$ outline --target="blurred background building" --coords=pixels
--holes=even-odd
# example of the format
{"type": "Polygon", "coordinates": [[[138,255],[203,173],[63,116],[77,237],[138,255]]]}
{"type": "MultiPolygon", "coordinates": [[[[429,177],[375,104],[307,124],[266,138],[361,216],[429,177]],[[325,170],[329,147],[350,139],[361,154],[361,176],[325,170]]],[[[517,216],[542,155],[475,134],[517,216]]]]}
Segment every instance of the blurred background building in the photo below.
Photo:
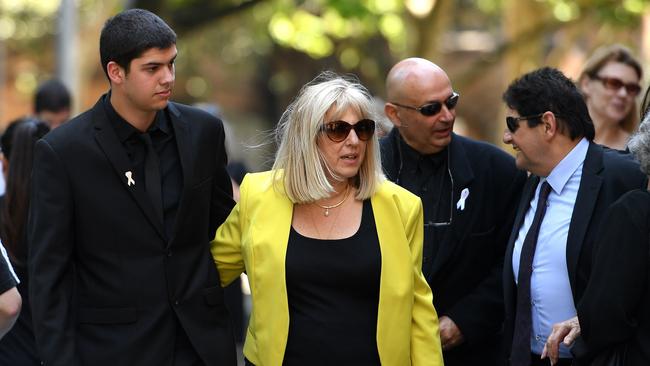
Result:
{"type": "Polygon", "coordinates": [[[571,77],[577,78],[583,63],[593,50],[604,44],[621,43],[631,48],[644,63],[646,72],[643,88],[647,86],[650,57],[650,0],[404,0],[31,0],[0,0],[0,130],[11,119],[31,113],[33,93],[40,82],[52,78],[63,80],[73,93],[73,115],[90,107],[109,86],[99,64],[98,45],[99,32],[106,18],[127,7],[138,7],[155,11],[178,32],[177,80],[173,98],[178,102],[218,104],[232,131],[232,143],[241,154],[238,158],[254,171],[267,168],[272,160],[273,150],[269,132],[300,86],[324,69],[356,74],[378,99],[384,99],[383,81],[388,69],[399,59],[410,56],[426,57],[445,68],[461,98],[458,110],[457,130],[466,135],[498,143],[504,127],[501,94],[511,80],[521,74],[543,65],[558,67],[571,77]]]}

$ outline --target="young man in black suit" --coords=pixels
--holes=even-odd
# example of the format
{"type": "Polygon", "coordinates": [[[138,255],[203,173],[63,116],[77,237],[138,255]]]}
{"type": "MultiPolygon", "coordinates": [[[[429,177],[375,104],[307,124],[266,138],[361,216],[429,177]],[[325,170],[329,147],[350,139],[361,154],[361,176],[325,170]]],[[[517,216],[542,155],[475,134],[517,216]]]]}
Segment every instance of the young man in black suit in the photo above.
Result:
{"type": "MultiPolygon", "coordinates": [[[[504,134],[504,142],[512,145],[516,152],[516,163],[519,168],[529,170],[531,174],[524,188],[506,253],[503,275],[506,314],[505,329],[509,364],[513,366],[550,365],[549,359],[540,359],[553,324],[575,317],[575,305],[581,299],[591,272],[592,253],[595,236],[606,208],[624,193],[633,189],[646,187],[647,179],[629,154],[609,149],[593,143],[594,127],[583,99],[573,82],[556,69],[546,67],[529,73],[514,81],[504,93],[503,98],[508,108],[507,129],[504,134]]],[[[570,350],[563,346],[559,353],[558,365],[570,365],[572,361],[570,350]]]]}
{"type": "Polygon", "coordinates": [[[440,335],[445,366],[498,365],[501,329],[503,320],[503,300],[501,278],[503,258],[516,207],[526,174],[517,170],[512,157],[495,146],[454,134],[453,129],[459,96],[454,91],[446,72],[430,61],[418,58],[410,58],[397,63],[389,72],[386,83],[387,99],[384,111],[396,127],[381,142],[382,164],[388,178],[418,195],[423,200],[424,216],[424,231],[423,272],[434,294],[433,302],[440,318],[440,335]]]}
{"type": "Polygon", "coordinates": [[[46,365],[236,365],[233,332],[224,306],[218,273],[210,256],[208,243],[233,206],[230,180],[225,168],[224,131],[220,120],[200,110],[169,101],[175,80],[176,34],[159,17],[145,10],[134,9],[123,12],[105,22],[100,39],[101,63],[110,83],[110,91],[101,97],[94,107],[44,137],[36,144],[33,177],[33,193],[28,232],[30,288],[36,339],[40,355],[46,365]]]}

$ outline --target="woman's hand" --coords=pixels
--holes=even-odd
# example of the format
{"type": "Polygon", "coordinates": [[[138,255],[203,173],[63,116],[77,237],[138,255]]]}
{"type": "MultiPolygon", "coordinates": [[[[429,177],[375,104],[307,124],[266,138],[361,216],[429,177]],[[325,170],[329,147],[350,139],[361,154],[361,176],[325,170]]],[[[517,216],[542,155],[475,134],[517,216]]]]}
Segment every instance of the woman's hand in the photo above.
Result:
{"type": "Polygon", "coordinates": [[[559,346],[560,342],[569,347],[581,333],[579,321],[577,316],[559,323],[554,324],[552,332],[547,339],[546,343],[541,356],[542,360],[547,357],[550,359],[552,365],[556,364],[559,358],[559,346]]]}

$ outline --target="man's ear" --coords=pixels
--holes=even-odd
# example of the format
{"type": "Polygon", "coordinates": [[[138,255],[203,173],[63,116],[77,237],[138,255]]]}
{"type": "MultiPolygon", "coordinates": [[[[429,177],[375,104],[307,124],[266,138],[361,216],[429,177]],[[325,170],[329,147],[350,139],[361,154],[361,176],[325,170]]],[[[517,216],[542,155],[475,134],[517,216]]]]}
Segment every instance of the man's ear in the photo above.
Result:
{"type": "Polygon", "coordinates": [[[107,73],[111,83],[116,84],[121,84],[124,80],[126,76],[126,71],[119,65],[115,62],[114,61],[110,61],[107,65],[107,73]]]}
{"type": "Polygon", "coordinates": [[[559,127],[558,122],[555,115],[551,111],[546,111],[541,118],[544,130],[544,134],[550,138],[554,136],[558,131],[559,127]]]}
{"type": "Polygon", "coordinates": [[[402,122],[397,112],[397,110],[396,106],[391,103],[385,103],[384,110],[385,114],[388,118],[393,124],[394,126],[398,128],[403,126],[402,122]]]}

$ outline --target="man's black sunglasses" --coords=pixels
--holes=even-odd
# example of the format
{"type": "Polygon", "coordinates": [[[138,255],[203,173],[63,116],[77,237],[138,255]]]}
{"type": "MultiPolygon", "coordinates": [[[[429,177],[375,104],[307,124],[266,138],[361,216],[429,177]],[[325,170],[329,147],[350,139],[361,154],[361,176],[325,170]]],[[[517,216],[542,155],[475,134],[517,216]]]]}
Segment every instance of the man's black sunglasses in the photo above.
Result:
{"type": "Polygon", "coordinates": [[[514,117],[510,116],[506,117],[506,124],[508,129],[511,133],[515,133],[515,132],[519,127],[519,121],[533,119],[542,117],[545,112],[535,115],[526,116],[514,117]]]}
{"type": "Polygon", "coordinates": [[[455,108],[458,102],[459,94],[454,91],[451,96],[446,100],[444,102],[437,101],[425,104],[419,107],[408,106],[393,102],[391,103],[399,107],[415,110],[419,112],[425,116],[432,116],[437,114],[441,111],[443,102],[448,109],[451,110],[455,108]]]}
{"type": "Polygon", "coordinates": [[[327,136],[331,140],[335,142],[340,142],[346,139],[353,128],[358,138],[363,141],[367,141],[373,136],[375,129],[375,121],[368,119],[362,119],[353,125],[345,121],[334,121],[328,122],[322,125],[321,129],[327,136]]]}

